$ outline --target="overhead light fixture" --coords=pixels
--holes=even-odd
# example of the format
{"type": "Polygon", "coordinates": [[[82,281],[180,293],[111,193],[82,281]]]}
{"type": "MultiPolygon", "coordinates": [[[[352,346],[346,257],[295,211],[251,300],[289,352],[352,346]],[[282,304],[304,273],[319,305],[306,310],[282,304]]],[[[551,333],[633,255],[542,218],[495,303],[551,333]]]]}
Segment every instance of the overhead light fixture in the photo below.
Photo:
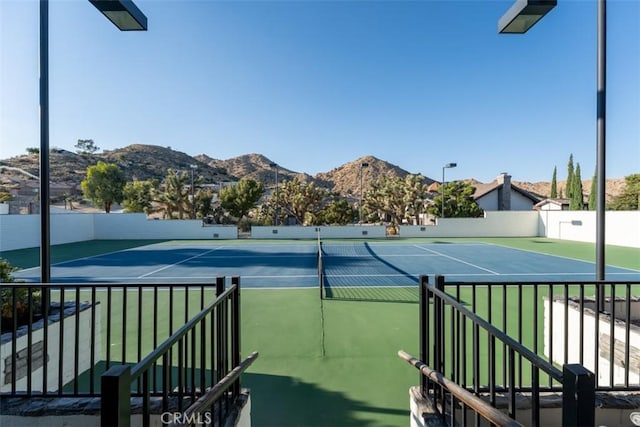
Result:
{"type": "Polygon", "coordinates": [[[501,17],[498,23],[498,33],[509,33],[518,34],[525,33],[552,9],[557,5],[557,0],[516,0],[509,10],[501,17]]]}
{"type": "Polygon", "coordinates": [[[89,0],[92,4],[112,22],[117,27],[122,31],[147,31],[147,18],[131,0],[89,0]]]}

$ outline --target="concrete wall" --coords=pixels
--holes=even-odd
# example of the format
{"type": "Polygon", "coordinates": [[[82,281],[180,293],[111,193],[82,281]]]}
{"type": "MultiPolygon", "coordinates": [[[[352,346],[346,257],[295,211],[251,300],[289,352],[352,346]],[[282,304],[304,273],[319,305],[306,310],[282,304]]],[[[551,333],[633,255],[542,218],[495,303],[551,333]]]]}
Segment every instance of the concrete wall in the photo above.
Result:
{"type": "MultiPolygon", "coordinates": [[[[68,213],[66,214],[51,214],[50,221],[51,233],[50,237],[52,245],[99,239],[238,239],[237,226],[203,226],[201,220],[148,220],[145,214],[86,214],[68,213]]],[[[38,247],[40,243],[40,220],[39,215],[1,215],[0,220],[0,251],[6,251],[34,247],[38,247]]]]}
{"type": "Polygon", "coordinates": [[[310,226],[306,227],[294,226],[252,226],[251,231],[251,237],[257,239],[308,239],[317,238],[319,233],[321,238],[382,238],[386,237],[386,226],[370,226],[364,225],[362,226],[310,226]]]}
{"type": "Polygon", "coordinates": [[[538,212],[534,211],[487,211],[482,218],[438,218],[435,226],[400,226],[400,237],[532,237],[539,236],[539,229],[538,212]]]}
{"type": "MultiPolygon", "coordinates": [[[[532,211],[487,211],[483,218],[445,218],[437,220],[436,225],[414,226],[400,226],[399,237],[533,237],[540,236],[564,240],[595,242],[595,228],[596,220],[594,211],[532,211]]],[[[68,214],[51,214],[51,244],[58,244],[97,239],[238,239],[237,226],[202,226],[201,220],[148,220],[144,214],[68,214]]],[[[351,226],[323,226],[319,227],[283,226],[252,227],[251,237],[257,239],[306,239],[317,238],[319,228],[322,238],[386,238],[386,226],[355,225],[351,226]]],[[[38,215],[0,215],[0,252],[40,246],[40,223],[38,215]]],[[[606,211],[606,244],[640,248],[640,211],[606,211]]]]}
{"type": "Polygon", "coordinates": [[[238,239],[237,226],[203,226],[202,220],[149,220],[143,212],[138,214],[92,214],[94,221],[94,239],[238,239]]]}
{"type": "MultiPolygon", "coordinates": [[[[607,386],[624,384],[626,371],[624,358],[618,358],[622,354],[612,351],[610,338],[611,328],[610,316],[604,314],[598,315],[598,326],[599,336],[596,336],[595,302],[585,303],[586,308],[582,314],[577,302],[567,305],[567,322],[565,326],[565,305],[563,300],[554,300],[552,305],[553,309],[553,326],[549,317],[549,299],[545,297],[544,306],[544,355],[551,358],[556,364],[571,363],[580,363],[580,352],[581,344],[584,351],[582,364],[592,372],[596,371],[596,363],[593,349],[598,348],[598,385],[607,386]],[[579,331],[581,322],[584,329],[584,334],[571,333],[567,334],[567,352],[566,357],[564,351],[565,331],[579,331]],[[611,384],[611,369],[613,369],[613,384],[611,384]]],[[[629,370],[629,384],[638,384],[640,377],[636,360],[640,359],[640,328],[630,323],[629,348],[631,360],[629,370]]],[[[626,340],[626,332],[624,318],[614,323],[614,336],[618,350],[622,350],[625,346],[626,340]]],[[[640,315],[640,302],[631,302],[631,321],[637,321],[640,315]]],[[[616,305],[615,312],[624,316],[625,304],[621,299],[616,305]]]]}
{"type": "MultiPolygon", "coordinates": [[[[62,373],[63,385],[75,379],[75,359],[74,355],[76,334],[75,327],[75,319],[78,313],[64,317],[64,343],[62,355],[59,353],[60,329],[61,322],[57,321],[50,323],[47,327],[48,340],[47,357],[47,391],[58,391],[59,360],[62,356],[62,373]]],[[[87,343],[91,343],[91,322],[93,310],[96,309],[95,322],[95,335],[94,348],[96,356],[102,354],[101,324],[100,304],[83,310],[79,314],[79,346],[81,350],[78,354],[78,372],[82,373],[91,368],[90,352],[87,343]]],[[[12,340],[2,344],[0,348],[0,371],[3,377],[1,392],[11,392],[11,383],[4,382],[4,377],[9,370],[5,366],[10,360],[13,349],[12,340]]],[[[32,391],[42,391],[43,385],[43,368],[41,363],[40,366],[32,370],[32,391]]],[[[33,330],[31,338],[32,349],[38,346],[42,342],[44,335],[44,327],[33,330]]],[[[25,351],[28,345],[28,333],[17,338],[15,351],[19,353],[25,351]]],[[[27,391],[27,377],[25,373],[16,383],[16,389],[20,391],[27,391]]]]}
{"type": "MultiPolygon", "coordinates": [[[[596,232],[596,211],[539,211],[542,229],[540,234],[549,238],[587,242],[595,242],[596,232]]],[[[640,248],[640,211],[606,211],[605,216],[605,244],[614,245],[640,248]]]]}

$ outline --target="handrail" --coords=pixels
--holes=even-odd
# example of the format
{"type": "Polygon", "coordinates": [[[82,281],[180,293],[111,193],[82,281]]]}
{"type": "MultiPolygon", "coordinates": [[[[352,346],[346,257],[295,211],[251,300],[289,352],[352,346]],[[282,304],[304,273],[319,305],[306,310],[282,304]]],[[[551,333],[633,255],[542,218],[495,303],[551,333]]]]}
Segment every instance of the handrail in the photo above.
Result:
{"type": "Polygon", "coordinates": [[[187,334],[196,324],[204,319],[211,311],[228,298],[228,296],[237,290],[237,285],[233,285],[222,293],[212,302],[181,327],[162,343],[152,352],[131,368],[131,381],[135,381],[142,373],[153,365],[161,356],[169,351],[173,345],[187,334]]]}
{"type": "MultiPolygon", "coordinates": [[[[244,360],[217,383],[206,393],[199,398],[190,406],[184,411],[182,419],[192,419],[192,415],[200,412],[209,408],[240,376],[258,357],[258,352],[254,351],[244,360]]],[[[184,424],[175,422],[169,425],[172,426],[181,426],[184,424]]]]}
{"type": "Polygon", "coordinates": [[[453,395],[459,400],[493,424],[500,427],[522,427],[523,425],[508,416],[488,403],[447,378],[441,373],[431,369],[425,363],[402,350],[400,350],[397,355],[416,368],[424,375],[442,387],[446,388],[453,395]]]}
{"type": "Polygon", "coordinates": [[[437,295],[448,304],[455,308],[465,316],[472,320],[476,324],[511,348],[517,350],[519,354],[529,361],[534,366],[541,369],[554,379],[562,382],[563,376],[563,372],[550,363],[541,358],[535,353],[516,341],[505,333],[501,331],[493,325],[468,309],[462,304],[448,294],[434,287],[429,286],[429,291],[437,295]]]}

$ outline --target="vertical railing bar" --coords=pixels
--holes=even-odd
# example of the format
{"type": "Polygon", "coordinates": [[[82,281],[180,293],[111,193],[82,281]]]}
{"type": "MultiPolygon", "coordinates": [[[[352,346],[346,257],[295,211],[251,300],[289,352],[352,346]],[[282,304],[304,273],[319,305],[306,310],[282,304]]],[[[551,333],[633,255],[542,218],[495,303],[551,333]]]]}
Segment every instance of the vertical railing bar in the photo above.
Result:
{"type": "MultiPolygon", "coordinates": [[[[553,343],[554,330],[553,313],[553,301],[554,303],[553,284],[548,284],[548,306],[549,314],[548,312],[549,321],[548,325],[549,325],[548,337],[549,343],[549,352],[548,361],[553,364],[553,352],[554,348],[553,343]]],[[[548,385],[551,389],[553,380],[551,376],[548,376],[548,385]]]]}
{"type": "Polygon", "coordinates": [[[585,307],[584,303],[585,297],[584,283],[580,283],[579,288],[579,313],[580,317],[579,328],[579,363],[582,364],[584,363],[584,329],[585,307]]]}
{"type": "Polygon", "coordinates": [[[180,338],[177,343],[178,353],[177,373],[178,375],[177,381],[178,389],[178,411],[181,412],[183,411],[184,390],[183,375],[183,359],[185,351],[185,343],[183,338],[180,338]]]}
{"type": "Polygon", "coordinates": [[[168,412],[169,404],[169,395],[171,388],[171,383],[170,379],[171,375],[171,361],[169,356],[169,352],[165,352],[162,356],[162,412],[168,412]]]}
{"type": "Polygon", "coordinates": [[[142,413],[143,427],[150,427],[150,413],[151,415],[150,406],[150,393],[149,389],[150,387],[149,374],[149,370],[145,370],[142,374],[142,413]]]}
{"type": "MultiPolygon", "coordinates": [[[[616,313],[615,306],[616,300],[615,289],[615,285],[613,282],[610,286],[611,290],[610,311],[610,317],[609,321],[610,327],[610,341],[609,345],[610,351],[610,355],[609,384],[610,388],[614,386],[615,357],[615,335],[616,313]]],[[[624,370],[628,370],[628,365],[626,365],[624,370]]]]}
{"type": "Polygon", "coordinates": [[[79,391],[78,390],[79,367],[80,337],[80,286],[76,286],[75,307],[75,330],[74,353],[74,369],[73,390],[74,396],[77,396],[79,391]]]}
{"type": "MultiPolygon", "coordinates": [[[[49,322],[50,301],[48,289],[46,286],[41,286],[41,301],[43,317],[43,355],[49,353],[49,333],[48,335],[49,327],[48,328],[49,322]]],[[[44,397],[48,394],[48,364],[43,360],[43,367],[42,376],[43,382],[42,393],[44,397]]],[[[13,349],[15,354],[15,346],[13,349]]],[[[15,329],[14,331],[14,338],[15,336],[15,329]]]]}
{"type": "Polygon", "coordinates": [[[95,392],[95,384],[96,374],[95,370],[96,358],[95,350],[96,344],[96,315],[97,311],[96,296],[96,287],[97,286],[93,285],[90,287],[91,291],[91,318],[90,341],[91,345],[90,352],[90,365],[89,369],[90,373],[90,378],[89,391],[92,396],[95,392]]]}
{"type": "MultiPolygon", "coordinates": [[[[240,328],[241,322],[241,297],[240,278],[237,276],[232,277],[232,286],[235,286],[235,290],[232,296],[232,369],[240,365],[241,359],[241,332],[240,328]]],[[[233,389],[234,400],[240,395],[240,380],[239,378],[234,382],[233,389]]]]}
{"type": "Polygon", "coordinates": [[[625,320],[626,318],[625,327],[625,381],[624,379],[625,388],[629,388],[630,375],[630,371],[629,367],[630,361],[630,344],[631,310],[631,284],[626,282],[626,295],[625,320]]]}
{"type": "MultiPolygon", "coordinates": [[[[519,351],[517,360],[518,366],[518,383],[522,388],[523,368],[523,360],[522,356],[519,351]]],[[[523,286],[520,282],[518,285],[517,283],[518,299],[518,312],[522,314],[523,308],[523,286]]],[[[524,346],[523,339],[523,332],[522,317],[518,315],[518,343],[524,346]]]]}
{"type": "MultiPolygon", "coordinates": [[[[32,348],[32,339],[33,310],[34,303],[33,298],[33,292],[31,287],[27,287],[27,292],[28,313],[27,336],[27,358],[28,362],[27,371],[27,396],[31,396],[32,390],[32,365],[33,361],[32,348]]],[[[15,365],[12,365],[12,376],[16,376],[15,365]]],[[[47,359],[44,357],[43,361],[47,359]]]]}
{"type": "Polygon", "coordinates": [[[538,283],[532,285],[533,287],[532,292],[533,290],[533,350],[535,354],[538,354],[539,346],[538,336],[539,330],[539,326],[538,324],[540,320],[539,312],[539,306],[538,283]]]}
{"type": "Polygon", "coordinates": [[[515,400],[516,396],[516,391],[515,368],[515,352],[513,348],[509,347],[508,363],[509,365],[509,381],[508,385],[509,389],[509,395],[508,414],[511,418],[515,418],[516,414],[516,404],[515,400]]]}
{"type": "Polygon", "coordinates": [[[58,359],[58,395],[61,396],[63,391],[63,383],[64,361],[64,344],[65,338],[64,338],[65,308],[65,287],[61,285],[60,289],[60,293],[59,332],[58,359]]]}
{"type": "Polygon", "coordinates": [[[604,292],[601,292],[601,287],[604,286],[601,281],[596,281],[595,284],[596,295],[595,297],[596,301],[595,314],[594,337],[595,344],[593,349],[594,365],[594,370],[595,378],[598,379],[599,377],[599,356],[600,334],[600,317],[602,313],[601,309],[604,307],[604,301],[601,300],[604,298],[604,292]]]}
{"type": "MultiPolygon", "coordinates": [[[[158,285],[154,285],[153,288],[153,338],[152,336],[153,347],[154,351],[157,347],[158,327],[158,285]]],[[[153,367],[153,388],[154,392],[158,392],[157,377],[157,362],[154,362],[153,367]]]]}
{"type": "MultiPolygon", "coordinates": [[[[169,332],[168,336],[171,336],[173,333],[173,325],[174,307],[174,303],[173,299],[174,291],[173,286],[170,286],[169,289],[169,325],[168,323],[169,332]]],[[[171,364],[173,364],[173,347],[169,349],[168,356],[171,364]]],[[[169,375],[169,389],[172,390],[173,379],[173,375],[169,375]]]]}
{"type": "Polygon", "coordinates": [[[106,324],[107,329],[106,334],[107,334],[106,341],[107,339],[106,346],[106,370],[110,369],[111,355],[111,346],[112,324],[111,320],[112,318],[112,287],[108,285],[107,290],[107,309],[106,307],[107,315],[106,317],[107,321],[107,326],[106,324]]]}
{"type": "Polygon", "coordinates": [[[563,359],[563,363],[566,364],[568,360],[569,336],[569,322],[568,318],[569,308],[569,285],[566,283],[564,283],[563,287],[564,289],[563,302],[564,314],[563,312],[564,317],[563,324],[564,324],[563,345],[563,351],[564,355],[563,359]]]}
{"type": "Polygon", "coordinates": [[[531,397],[532,413],[532,426],[536,427],[540,425],[540,403],[539,380],[539,368],[532,364],[532,393],[531,397]]]}
{"type": "MultiPolygon", "coordinates": [[[[428,276],[422,274],[419,278],[419,296],[420,300],[419,309],[419,336],[420,358],[427,363],[429,362],[428,355],[428,347],[427,338],[428,334],[427,323],[428,322],[427,318],[429,310],[428,289],[427,290],[428,282],[428,276]]],[[[420,373],[420,383],[421,393],[423,397],[427,398],[427,392],[428,384],[426,376],[420,373]]]]}
{"type": "Polygon", "coordinates": [[[492,334],[488,334],[489,338],[489,358],[488,356],[489,364],[489,384],[490,402],[492,406],[496,407],[496,353],[495,336],[492,334]]]}
{"type": "MultiPolygon", "coordinates": [[[[502,329],[505,334],[508,334],[508,309],[507,311],[508,305],[508,300],[507,285],[502,283],[503,299],[502,310],[503,326],[502,324],[503,329],[502,329]]],[[[503,383],[506,383],[507,374],[506,363],[502,363],[502,373],[503,383]]],[[[503,361],[506,357],[507,349],[506,343],[502,342],[502,351],[503,361]]]]}
{"type": "Polygon", "coordinates": [[[122,343],[121,360],[122,364],[126,363],[127,336],[126,332],[127,328],[127,321],[128,301],[128,297],[127,286],[123,284],[122,291],[122,335],[121,339],[122,343]]]}
{"type": "MultiPolygon", "coordinates": [[[[191,368],[190,370],[191,376],[190,380],[191,382],[190,386],[192,391],[191,393],[192,401],[195,401],[196,397],[196,371],[195,373],[196,365],[196,326],[191,331],[190,336],[191,334],[191,368]]],[[[203,389],[199,391],[203,395],[205,391],[203,389]]]]}
{"type": "Polygon", "coordinates": [[[11,377],[11,389],[12,395],[15,395],[17,390],[17,352],[17,318],[18,314],[17,309],[17,293],[18,289],[13,285],[11,286],[12,316],[12,343],[11,364],[12,368],[11,377]]]}
{"type": "MultiPolygon", "coordinates": [[[[184,379],[183,377],[184,382],[185,394],[191,395],[188,384],[190,378],[189,371],[189,350],[190,334],[184,334],[184,357],[183,361],[184,379]]],[[[184,325],[189,321],[189,289],[186,284],[184,287],[184,325]]]]}
{"type": "Polygon", "coordinates": [[[143,316],[143,287],[139,285],[138,290],[138,317],[137,321],[138,326],[137,360],[139,363],[142,359],[142,346],[143,316]]]}

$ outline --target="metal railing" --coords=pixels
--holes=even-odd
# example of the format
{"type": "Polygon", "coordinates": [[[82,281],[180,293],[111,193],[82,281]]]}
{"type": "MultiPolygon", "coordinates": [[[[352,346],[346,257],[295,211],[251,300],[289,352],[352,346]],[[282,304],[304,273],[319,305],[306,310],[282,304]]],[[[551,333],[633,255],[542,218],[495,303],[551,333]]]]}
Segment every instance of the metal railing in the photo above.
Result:
{"type": "MultiPolygon", "coordinates": [[[[498,406],[498,395],[505,396],[507,415],[514,420],[517,414],[516,397],[518,393],[528,393],[531,399],[531,425],[540,425],[540,393],[544,391],[562,392],[563,419],[561,425],[594,425],[595,375],[579,364],[564,363],[561,371],[553,363],[530,349],[523,343],[529,339],[536,340],[529,332],[536,329],[529,319],[522,319],[524,304],[510,305],[509,298],[493,300],[491,285],[481,293],[484,308],[480,307],[480,289],[468,284],[453,284],[453,292],[445,293],[445,281],[443,276],[436,276],[435,285],[430,287],[426,276],[420,277],[420,360],[431,370],[438,373],[477,396],[482,396],[492,406],[498,406]],[[491,310],[501,305],[501,319],[491,310]],[[512,315],[516,318],[516,323],[505,318],[512,315]],[[502,330],[491,323],[502,324],[502,330]],[[509,335],[515,327],[515,338],[509,335]]],[[[451,390],[421,374],[421,388],[424,395],[432,397],[451,419],[451,423],[465,425],[469,422],[467,414],[468,403],[452,394],[451,390]]],[[[533,324],[539,321],[536,301],[528,300],[530,304],[536,306],[533,324]]],[[[507,292],[509,284],[495,283],[491,284],[507,292]]],[[[516,286],[516,300],[523,298],[524,292],[516,286]]],[[[480,424],[480,413],[473,411],[475,425],[480,424]]]]}
{"type": "MultiPolygon", "coordinates": [[[[441,280],[449,295],[464,303],[467,308],[548,362],[561,366],[567,363],[580,363],[593,372],[597,379],[596,388],[600,391],[640,391],[640,326],[640,281],[611,281],[501,282],[455,282],[436,277],[436,287],[441,280]]],[[[516,375],[521,384],[527,377],[522,371],[521,357],[518,357],[516,375]]],[[[545,376],[545,387],[551,389],[559,387],[549,376],[545,376]]],[[[506,358],[506,346],[502,345],[496,350],[501,357],[506,358]]],[[[505,364],[498,373],[504,378],[507,374],[505,364]]]]}
{"type": "Polygon", "coordinates": [[[132,367],[127,365],[114,366],[102,375],[102,387],[101,422],[103,426],[130,426],[131,396],[141,396],[142,426],[149,426],[151,421],[151,400],[155,395],[160,399],[162,414],[179,414],[172,419],[185,420],[210,420],[220,426],[240,395],[239,375],[258,357],[255,352],[241,364],[240,357],[240,278],[234,277],[230,288],[224,291],[224,277],[217,280],[217,298],[205,307],[142,360],[132,367]],[[206,414],[198,413],[205,410],[206,414]]]}
{"type": "Polygon", "coordinates": [[[138,363],[206,306],[205,302],[216,300],[217,285],[224,284],[225,278],[218,278],[216,284],[52,284],[3,283],[1,292],[3,316],[2,333],[2,368],[0,385],[2,396],[77,397],[100,397],[100,376],[114,365],[138,363]],[[49,297],[46,311],[41,304],[45,295],[49,297]]]}

